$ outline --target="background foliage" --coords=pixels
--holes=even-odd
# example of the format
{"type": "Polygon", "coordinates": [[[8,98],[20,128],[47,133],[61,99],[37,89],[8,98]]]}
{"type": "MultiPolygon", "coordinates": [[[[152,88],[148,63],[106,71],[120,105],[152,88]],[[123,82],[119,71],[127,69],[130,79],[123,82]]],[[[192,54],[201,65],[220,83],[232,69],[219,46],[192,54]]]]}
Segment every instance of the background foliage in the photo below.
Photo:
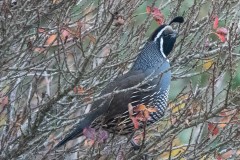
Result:
{"type": "Polygon", "coordinates": [[[124,159],[140,159],[141,157],[159,159],[229,159],[239,159],[240,149],[239,135],[240,75],[239,61],[240,53],[240,21],[240,2],[236,0],[220,0],[216,1],[196,0],[157,0],[146,1],[142,0],[77,0],[50,0],[46,1],[2,0],[0,4],[0,106],[0,159],[124,159]],[[68,143],[65,148],[54,150],[54,146],[62,137],[68,133],[70,128],[89,111],[92,101],[109,95],[98,96],[103,87],[117,76],[126,72],[151,33],[164,19],[166,23],[178,14],[184,17],[185,23],[180,26],[175,26],[179,33],[178,40],[172,53],[169,57],[173,74],[168,109],[161,122],[147,129],[146,134],[142,137],[136,135],[144,144],[140,151],[133,151],[126,137],[120,137],[116,135],[104,142],[81,138],[68,143]]]}

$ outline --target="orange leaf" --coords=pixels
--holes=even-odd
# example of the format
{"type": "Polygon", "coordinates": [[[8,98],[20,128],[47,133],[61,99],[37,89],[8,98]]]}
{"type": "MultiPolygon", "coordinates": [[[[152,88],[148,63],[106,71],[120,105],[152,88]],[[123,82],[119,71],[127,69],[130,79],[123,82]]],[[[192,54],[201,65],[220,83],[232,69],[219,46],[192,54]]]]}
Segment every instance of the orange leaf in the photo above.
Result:
{"type": "Polygon", "coordinates": [[[157,108],[155,107],[149,107],[151,108],[147,108],[148,112],[152,113],[153,112],[157,112],[157,108]]]}
{"type": "Polygon", "coordinates": [[[146,111],[143,111],[144,115],[144,121],[148,120],[150,117],[150,112],[148,110],[144,110],[146,111]]]}
{"type": "Polygon", "coordinates": [[[134,108],[134,111],[138,112],[139,111],[143,111],[147,109],[145,105],[141,104],[139,105],[138,106],[134,108]]]}
{"type": "Polygon", "coordinates": [[[218,28],[219,20],[218,16],[215,16],[213,27],[213,29],[217,29],[218,28]]]}
{"type": "Polygon", "coordinates": [[[139,121],[146,121],[146,119],[143,112],[139,112],[141,113],[139,113],[134,117],[139,121]]]}
{"type": "Polygon", "coordinates": [[[48,39],[47,39],[45,44],[48,45],[53,44],[51,43],[55,42],[56,38],[57,38],[57,34],[54,34],[50,35],[48,39]]]}

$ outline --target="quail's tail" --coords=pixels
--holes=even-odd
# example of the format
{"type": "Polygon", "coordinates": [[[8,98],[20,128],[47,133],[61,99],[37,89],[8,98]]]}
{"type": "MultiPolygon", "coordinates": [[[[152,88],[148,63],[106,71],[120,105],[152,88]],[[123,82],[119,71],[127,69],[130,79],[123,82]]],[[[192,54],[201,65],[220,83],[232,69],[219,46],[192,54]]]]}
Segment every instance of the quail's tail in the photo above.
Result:
{"type": "Polygon", "coordinates": [[[67,143],[67,142],[76,138],[79,136],[83,135],[82,134],[83,129],[81,128],[76,128],[75,130],[68,135],[55,146],[55,148],[61,147],[63,145],[67,143]]]}
{"type": "Polygon", "coordinates": [[[74,139],[80,136],[82,136],[83,132],[83,129],[90,126],[90,125],[92,121],[91,117],[86,117],[86,118],[79,122],[77,126],[76,127],[71,129],[72,130],[73,130],[71,133],[66,136],[63,140],[58,143],[55,147],[56,148],[60,147],[65,144],[69,141],[74,139]]]}

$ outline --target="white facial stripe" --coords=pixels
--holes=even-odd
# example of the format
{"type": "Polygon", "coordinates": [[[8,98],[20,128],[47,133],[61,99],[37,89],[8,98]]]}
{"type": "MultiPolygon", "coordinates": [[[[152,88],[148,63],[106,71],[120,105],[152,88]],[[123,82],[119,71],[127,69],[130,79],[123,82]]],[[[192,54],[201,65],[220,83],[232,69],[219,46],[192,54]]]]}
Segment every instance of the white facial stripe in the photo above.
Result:
{"type": "Polygon", "coordinates": [[[171,29],[172,31],[172,27],[171,26],[167,26],[161,30],[154,39],[155,42],[162,34],[166,29],[171,29]]]}
{"type": "Polygon", "coordinates": [[[161,36],[160,43],[160,50],[164,58],[166,58],[166,57],[163,51],[163,38],[161,36]]]}

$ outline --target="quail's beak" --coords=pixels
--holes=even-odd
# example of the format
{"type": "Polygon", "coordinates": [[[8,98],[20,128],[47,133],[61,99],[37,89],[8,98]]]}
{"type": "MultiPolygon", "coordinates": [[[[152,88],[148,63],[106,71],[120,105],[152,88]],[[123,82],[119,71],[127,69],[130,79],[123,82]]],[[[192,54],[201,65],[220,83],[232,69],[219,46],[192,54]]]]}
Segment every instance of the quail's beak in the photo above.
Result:
{"type": "Polygon", "coordinates": [[[177,33],[178,32],[174,31],[169,35],[173,38],[176,38],[177,37],[177,33]]]}

